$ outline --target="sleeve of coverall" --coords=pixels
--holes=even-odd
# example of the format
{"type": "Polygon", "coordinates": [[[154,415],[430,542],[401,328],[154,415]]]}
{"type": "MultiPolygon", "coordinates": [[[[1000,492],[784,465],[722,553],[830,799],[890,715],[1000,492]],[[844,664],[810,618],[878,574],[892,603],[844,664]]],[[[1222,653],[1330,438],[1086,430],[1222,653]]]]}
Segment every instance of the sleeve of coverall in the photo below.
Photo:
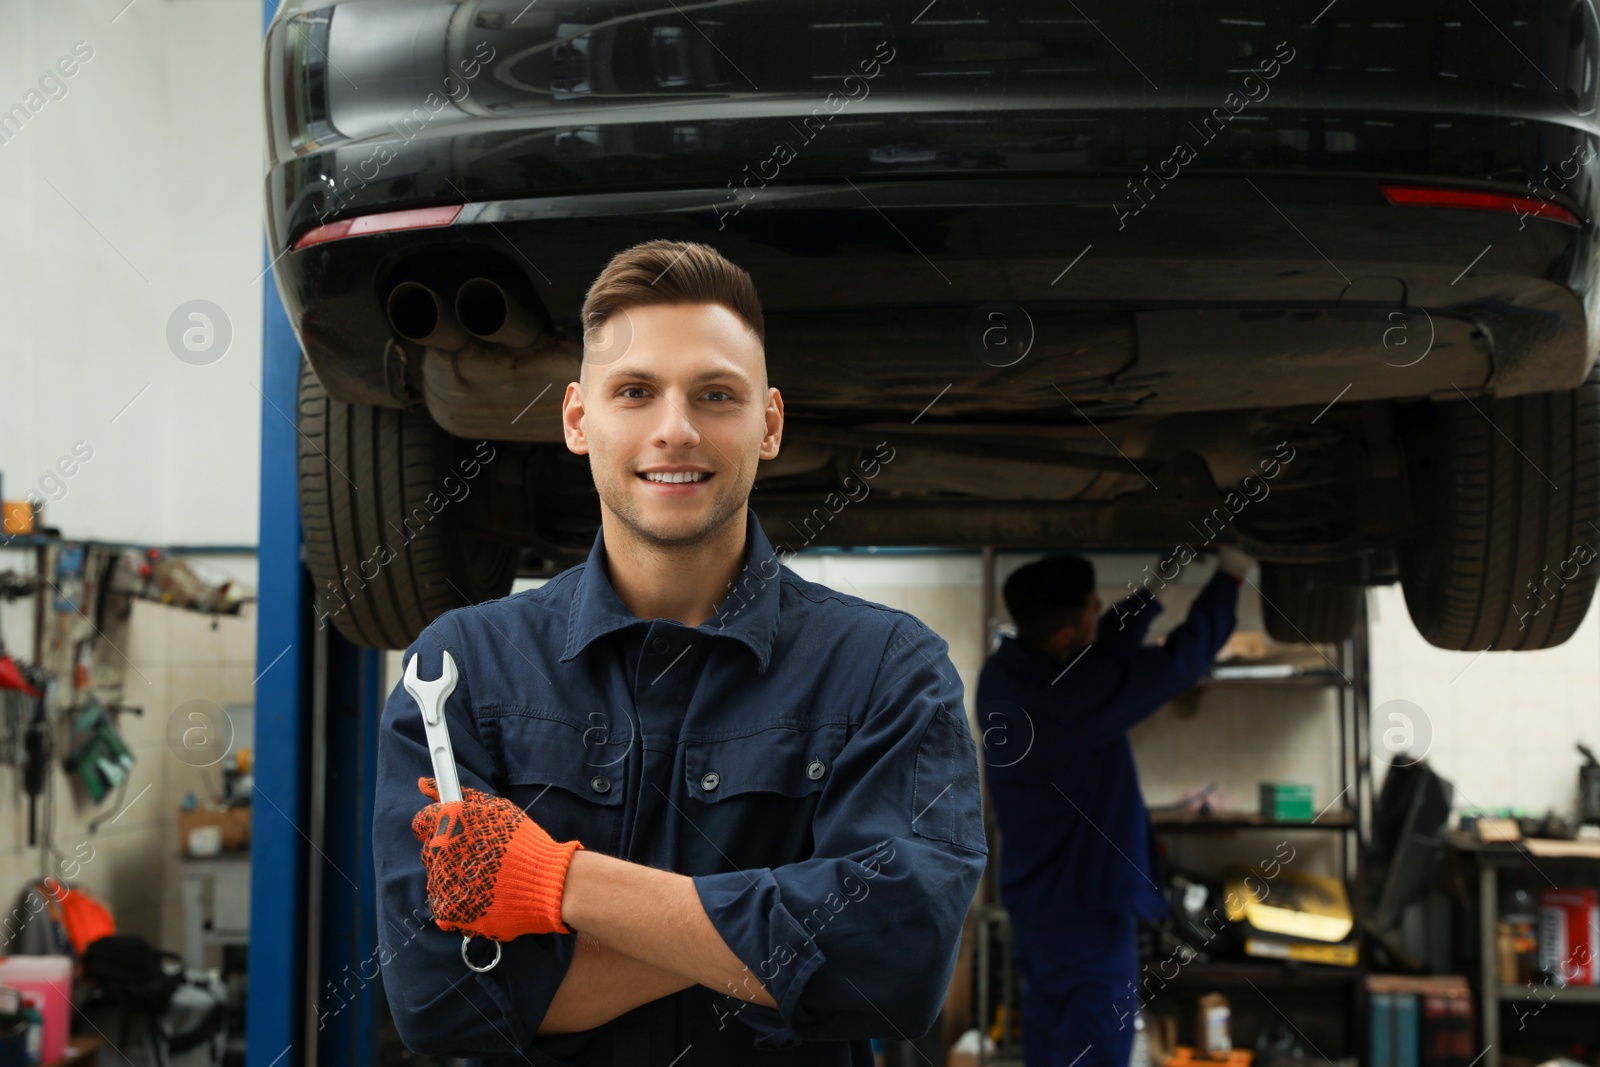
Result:
{"type": "MultiPolygon", "coordinates": [[[[575,1035],[537,1037],[537,1029],[570,964],[577,934],[527,935],[502,944],[503,958],[487,973],[475,973],[462,962],[462,934],[440,930],[432,921],[420,844],[410,828],[414,814],[431,801],[418,788],[418,777],[433,777],[420,708],[399,680],[385,704],[379,724],[376,791],[372,829],[377,896],[378,955],[385,990],[399,1036],[407,1047],[420,1054],[459,1058],[495,1055],[522,1056],[537,1067],[559,1065],[561,1050],[575,1035]]],[[[431,623],[406,651],[404,663],[419,654],[418,672],[423,679],[440,676],[443,649],[450,651],[461,678],[446,703],[446,721],[462,787],[493,794],[494,759],[481,740],[473,712],[471,686],[473,663],[454,611],[431,623]]],[[[492,957],[492,943],[476,938],[469,951],[479,966],[492,957]]]]}
{"type": "MultiPolygon", "coordinates": [[[[1184,621],[1167,634],[1163,644],[1138,647],[1124,650],[1093,648],[1088,655],[1108,655],[1114,659],[1111,695],[1102,702],[1098,711],[1071,720],[1072,744],[1089,745],[1100,743],[1131,728],[1205,675],[1235,627],[1238,581],[1219,571],[1198,594],[1184,621]]],[[[1042,695],[1040,706],[1048,706],[1049,694],[1042,695]]],[[[1062,685],[1073,678],[1068,672],[1062,685]]]]}
{"type": "Polygon", "coordinates": [[[756,1048],[781,1048],[804,1041],[921,1035],[931,1029],[947,995],[964,921],[987,859],[976,749],[964,712],[962,683],[947,654],[948,644],[916,619],[898,614],[880,660],[863,721],[835,759],[814,817],[814,857],[789,865],[695,877],[696,889],[713,925],[777,1003],[774,1009],[728,996],[727,1013],[758,1032],[756,1048]]]}

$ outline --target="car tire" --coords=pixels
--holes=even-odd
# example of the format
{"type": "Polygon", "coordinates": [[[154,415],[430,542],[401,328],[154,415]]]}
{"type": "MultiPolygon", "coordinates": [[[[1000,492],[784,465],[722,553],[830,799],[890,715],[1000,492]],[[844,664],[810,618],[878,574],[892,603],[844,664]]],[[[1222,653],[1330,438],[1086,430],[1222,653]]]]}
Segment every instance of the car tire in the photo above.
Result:
{"type": "Polygon", "coordinates": [[[1330,581],[1317,568],[1262,561],[1260,591],[1263,622],[1268,635],[1275,640],[1288,643],[1338,643],[1349,637],[1356,623],[1364,590],[1362,586],[1330,581]]]}
{"type": "Polygon", "coordinates": [[[1579,388],[1491,400],[1460,400],[1437,405],[1422,469],[1414,475],[1419,532],[1399,546],[1400,576],[1409,613],[1420,634],[1432,645],[1451,650],[1528,650],[1555,647],[1570,638],[1582,621],[1593,598],[1600,563],[1595,557],[1600,537],[1600,373],[1598,364],[1579,388]]]}
{"type": "Polygon", "coordinates": [[[341,635],[357,645],[375,649],[404,649],[432,620],[449,610],[509,594],[519,554],[513,545],[476,536],[463,529],[461,505],[449,501],[433,512],[425,501],[445,501],[444,482],[465,450],[465,443],[439,429],[424,409],[404,410],[335,401],[325,392],[308,363],[303,362],[299,387],[297,469],[305,558],[313,579],[319,625],[331,621],[341,635]]]}

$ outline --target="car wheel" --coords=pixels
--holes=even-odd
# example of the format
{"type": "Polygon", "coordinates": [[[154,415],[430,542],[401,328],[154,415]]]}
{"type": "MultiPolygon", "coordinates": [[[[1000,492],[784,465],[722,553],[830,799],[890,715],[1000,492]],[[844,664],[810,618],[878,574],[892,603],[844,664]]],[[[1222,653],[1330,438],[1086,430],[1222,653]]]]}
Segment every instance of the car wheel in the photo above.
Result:
{"type": "Polygon", "coordinates": [[[1351,635],[1360,609],[1365,587],[1330,581],[1317,568],[1262,561],[1260,589],[1263,620],[1267,634],[1275,640],[1290,643],[1339,643],[1351,635]]]}
{"type": "Polygon", "coordinates": [[[298,395],[298,482],[306,561],[314,582],[319,625],[331,621],[342,636],[361,646],[378,649],[404,649],[430,621],[451,609],[509,594],[519,553],[515,546],[473,535],[462,527],[462,507],[445,495],[446,482],[466,443],[440,430],[424,410],[402,410],[336,401],[327,395],[308,364],[303,362],[298,395]]]}
{"type": "Polygon", "coordinates": [[[1598,364],[1580,388],[1492,400],[1462,400],[1436,405],[1423,463],[1414,473],[1419,533],[1399,546],[1400,576],[1413,623],[1430,644],[1451,650],[1524,650],[1554,647],[1569,639],[1583,620],[1595,591],[1600,517],[1600,368],[1598,364]]]}

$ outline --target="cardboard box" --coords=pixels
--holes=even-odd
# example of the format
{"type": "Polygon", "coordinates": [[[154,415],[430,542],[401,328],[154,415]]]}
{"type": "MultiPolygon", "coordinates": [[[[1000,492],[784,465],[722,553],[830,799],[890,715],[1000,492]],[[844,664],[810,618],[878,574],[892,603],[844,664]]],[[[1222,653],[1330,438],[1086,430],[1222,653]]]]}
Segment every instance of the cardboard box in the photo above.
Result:
{"type": "Polygon", "coordinates": [[[227,809],[201,809],[178,812],[179,836],[180,848],[188,855],[209,855],[213,852],[205,845],[206,840],[220,834],[220,846],[222,851],[249,849],[251,841],[251,807],[227,809]]]}

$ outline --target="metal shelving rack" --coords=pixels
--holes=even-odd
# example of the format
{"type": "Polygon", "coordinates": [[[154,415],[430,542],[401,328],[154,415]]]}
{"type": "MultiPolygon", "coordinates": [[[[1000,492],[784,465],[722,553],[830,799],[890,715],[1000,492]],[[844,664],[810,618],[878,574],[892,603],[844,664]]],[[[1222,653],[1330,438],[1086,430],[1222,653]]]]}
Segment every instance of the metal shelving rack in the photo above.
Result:
{"type": "MultiPolygon", "coordinates": [[[[1201,689],[1262,688],[1333,688],[1339,693],[1340,747],[1340,792],[1310,821],[1284,821],[1264,819],[1251,813],[1227,813],[1214,817],[1161,817],[1152,812],[1152,827],[1157,834],[1235,833],[1268,830],[1297,833],[1320,832],[1341,834],[1337,871],[1348,892],[1359,938],[1362,927],[1360,916],[1367,894],[1365,860],[1372,803],[1367,599],[1363,596],[1351,636],[1337,646],[1337,662],[1328,668],[1277,677],[1209,678],[1198,683],[1201,689]]],[[[1188,964],[1183,971],[1183,985],[1246,990],[1264,997],[1256,987],[1268,982],[1274,988],[1345,990],[1347,1032],[1358,1049],[1367,1029],[1364,989],[1367,947],[1361,944],[1361,963],[1350,968],[1256,960],[1188,964]]]]}
{"type": "Polygon", "coordinates": [[[1281,677],[1233,678],[1206,678],[1197,685],[1202,689],[1250,688],[1334,688],[1339,692],[1340,744],[1340,792],[1310,821],[1289,822],[1262,819],[1250,813],[1228,813],[1215,817],[1152,818],[1153,827],[1160,833],[1232,832],[1256,829],[1339,832],[1344,835],[1339,874],[1350,892],[1352,908],[1358,907],[1366,892],[1364,859],[1365,843],[1369,835],[1372,798],[1370,737],[1370,697],[1366,600],[1363,596],[1351,636],[1337,646],[1338,662],[1329,669],[1308,671],[1281,677]]]}

